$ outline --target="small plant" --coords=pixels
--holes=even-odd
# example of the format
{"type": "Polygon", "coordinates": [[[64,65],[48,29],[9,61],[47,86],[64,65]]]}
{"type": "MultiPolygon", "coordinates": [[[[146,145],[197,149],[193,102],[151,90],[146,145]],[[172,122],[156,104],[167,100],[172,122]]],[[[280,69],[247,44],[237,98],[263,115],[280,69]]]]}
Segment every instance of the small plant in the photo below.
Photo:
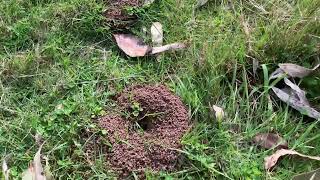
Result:
{"type": "Polygon", "coordinates": [[[138,117],[141,113],[143,110],[143,109],[138,102],[133,102],[133,104],[131,106],[132,111],[132,115],[135,117],[138,117]]]}
{"type": "Polygon", "coordinates": [[[142,7],[133,7],[129,6],[125,8],[128,14],[132,16],[132,15],[136,15],[138,16],[142,15],[146,13],[146,10],[142,7]]]}

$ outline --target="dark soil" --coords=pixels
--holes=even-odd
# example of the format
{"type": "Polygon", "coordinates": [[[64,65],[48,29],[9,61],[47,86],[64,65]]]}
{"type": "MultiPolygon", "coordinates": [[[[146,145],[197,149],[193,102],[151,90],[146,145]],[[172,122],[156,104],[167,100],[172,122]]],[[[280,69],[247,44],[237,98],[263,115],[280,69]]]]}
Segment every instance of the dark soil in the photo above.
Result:
{"type": "Polygon", "coordinates": [[[129,25],[133,23],[137,20],[137,16],[133,14],[129,14],[126,9],[129,7],[131,7],[136,8],[141,6],[142,5],[141,0],[107,0],[107,9],[104,13],[104,15],[109,23],[113,26],[116,27],[124,27],[129,25]]]}
{"type": "Polygon", "coordinates": [[[179,153],[176,149],[182,148],[180,142],[182,137],[189,127],[188,123],[189,119],[187,110],[180,98],[174,95],[163,85],[157,86],[133,86],[123,91],[116,99],[117,102],[121,109],[122,115],[118,114],[108,115],[99,119],[99,124],[102,128],[107,129],[109,141],[112,145],[112,149],[107,156],[111,167],[118,173],[120,177],[125,177],[134,172],[143,177],[143,172],[147,169],[152,170],[156,172],[161,170],[166,171],[171,171],[175,169],[179,157],[179,153]],[[133,103],[138,103],[141,109],[137,117],[131,115],[133,111],[132,106],[133,103]]]}

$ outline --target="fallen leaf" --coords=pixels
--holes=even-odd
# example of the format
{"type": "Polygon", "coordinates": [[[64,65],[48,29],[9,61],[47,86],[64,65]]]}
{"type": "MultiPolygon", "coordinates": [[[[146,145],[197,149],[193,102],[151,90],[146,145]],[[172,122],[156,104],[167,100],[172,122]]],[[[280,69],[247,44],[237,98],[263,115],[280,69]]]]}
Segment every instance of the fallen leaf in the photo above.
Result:
{"type": "Polygon", "coordinates": [[[302,103],[308,105],[310,105],[309,101],[307,100],[305,91],[301,90],[296,84],[292,83],[289,79],[285,78],[284,79],[285,84],[289,86],[291,89],[291,93],[292,95],[296,95],[296,96],[299,100],[302,103]]]}
{"type": "Polygon", "coordinates": [[[300,96],[293,91],[287,92],[282,89],[276,88],[277,87],[272,87],[272,89],[273,91],[280,100],[287,103],[288,105],[297,110],[301,113],[306,115],[312,118],[316,119],[320,119],[320,113],[309,105],[309,104],[304,103],[304,101],[297,97],[299,97],[300,96]]]}
{"type": "Polygon", "coordinates": [[[147,55],[147,54],[151,49],[151,47],[147,45],[140,39],[132,35],[128,34],[114,34],[115,39],[119,48],[126,54],[131,57],[141,57],[147,55]]]}
{"type": "Polygon", "coordinates": [[[209,1],[207,0],[197,0],[197,4],[195,6],[196,9],[199,8],[204,5],[209,1]]]}
{"type": "Polygon", "coordinates": [[[224,113],[223,109],[221,107],[214,105],[212,107],[213,112],[214,111],[216,119],[218,120],[222,120],[225,114],[224,113]]]}
{"type": "Polygon", "coordinates": [[[153,47],[151,53],[152,54],[157,54],[165,51],[172,50],[182,49],[186,48],[186,45],[183,43],[173,43],[171,44],[170,44],[158,47],[153,47]]]}
{"type": "Polygon", "coordinates": [[[284,149],[280,149],[270,156],[269,156],[264,159],[265,163],[265,169],[268,170],[269,170],[275,166],[278,161],[280,157],[287,155],[295,155],[306,158],[314,160],[316,160],[320,161],[320,157],[312,156],[310,156],[304,155],[293,150],[284,149]]]}
{"type": "Polygon", "coordinates": [[[4,178],[5,180],[9,180],[9,171],[8,166],[6,160],[6,158],[4,158],[2,165],[2,169],[4,178]]]}
{"type": "Polygon", "coordinates": [[[296,175],[291,179],[294,180],[319,180],[320,178],[320,168],[309,172],[308,172],[297,175],[296,175]]]}
{"type": "Polygon", "coordinates": [[[154,22],[151,27],[151,35],[153,46],[162,46],[163,42],[163,31],[162,24],[159,22],[154,22]]]}
{"type": "Polygon", "coordinates": [[[34,158],[33,162],[30,165],[28,169],[24,172],[22,176],[22,180],[46,180],[46,177],[42,174],[44,174],[43,169],[41,162],[41,154],[42,144],[39,149],[35,155],[34,158]]]}
{"type": "Polygon", "coordinates": [[[132,35],[128,34],[114,34],[117,44],[121,50],[131,57],[142,57],[150,54],[152,55],[160,53],[166,51],[186,48],[186,45],[183,43],[174,43],[162,46],[156,47],[151,47],[147,45],[140,39],[132,35]]]}
{"type": "Polygon", "coordinates": [[[310,74],[320,66],[320,64],[316,65],[314,68],[310,69],[294,64],[289,63],[285,63],[283,64],[279,64],[279,68],[282,70],[291,77],[295,77],[302,78],[309,75],[310,74]]]}
{"type": "Polygon", "coordinates": [[[256,135],[255,136],[253,139],[254,143],[258,145],[267,149],[277,148],[279,149],[281,148],[286,149],[288,148],[288,144],[279,134],[273,133],[260,133],[256,135]]]}

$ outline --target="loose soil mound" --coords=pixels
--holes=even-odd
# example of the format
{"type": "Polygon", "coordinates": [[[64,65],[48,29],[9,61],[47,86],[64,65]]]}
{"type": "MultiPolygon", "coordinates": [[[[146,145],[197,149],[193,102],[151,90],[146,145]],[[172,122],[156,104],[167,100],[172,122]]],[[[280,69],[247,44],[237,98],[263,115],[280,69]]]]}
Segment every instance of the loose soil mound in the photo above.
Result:
{"type": "Polygon", "coordinates": [[[154,171],[164,170],[169,171],[174,169],[178,160],[179,154],[175,149],[181,148],[180,140],[189,127],[188,122],[188,113],[184,105],[178,97],[174,95],[164,86],[134,86],[125,90],[117,98],[117,102],[120,107],[122,112],[127,115],[108,115],[99,119],[100,126],[107,130],[109,140],[112,145],[111,151],[108,155],[108,159],[112,167],[123,178],[133,172],[140,175],[148,168],[154,171]],[[131,104],[139,104],[139,115],[132,116],[134,109],[131,104]]]}
{"type": "Polygon", "coordinates": [[[132,14],[132,15],[129,14],[126,9],[130,7],[135,8],[140,7],[142,3],[141,4],[141,0],[108,0],[107,3],[107,9],[104,13],[104,15],[107,19],[108,22],[114,27],[124,27],[131,24],[137,19],[136,15],[132,14]]]}

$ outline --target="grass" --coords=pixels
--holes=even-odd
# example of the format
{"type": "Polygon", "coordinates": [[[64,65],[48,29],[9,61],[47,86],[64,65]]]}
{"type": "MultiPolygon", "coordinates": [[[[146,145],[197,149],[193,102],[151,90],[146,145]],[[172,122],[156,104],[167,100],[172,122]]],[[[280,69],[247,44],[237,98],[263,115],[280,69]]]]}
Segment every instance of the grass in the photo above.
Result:
{"type": "MultiPolygon", "coordinates": [[[[320,166],[319,162],[291,158],[286,158],[278,164],[274,172],[266,172],[263,168],[263,158],[271,154],[273,150],[263,150],[250,143],[253,136],[260,132],[278,132],[289,142],[289,146],[302,153],[313,155],[320,155],[319,121],[312,121],[302,116],[272,97],[272,105],[269,100],[267,74],[276,68],[276,63],[291,62],[311,67],[319,59],[320,31],[320,4],[318,0],[280,1],[255,0],[247,1],[235,1],[213,0],[197,10],[193,10],[195,0],[168,0],[158,1],[144,10],[138,11],[139,22],[129,30],[137,34],[141,33],[141,26],[150,27],[152,22],[157,21],[163,23],[166,43],[187,40],[190,47],[183,51],[162,54],[160,63],[151,57],[133,59],[125,57],[120,53],[112,39],[112,31],[105,23],[101,12],[108,6],[101,0],[24,0],[4,0],[0,5],[0,91],[1,95],[0,102],[0,152],[2,157],[9,156],[10,177],[17,179],[32,159],[38,147],[34,136],[39,133],[46,142],[42,152],[49,160],[50,167],[55,179],[109,179],[115,176],[108,167],[103,153],[98,149],[94,155],[89,156],[84,151],[85,144],[95,135],[108,136],[92,122],[92,118],[104,114],[106,109],[112,108],[114,102],[109,98],[131,84],[152,83],[164,83],[173,90],[189,108],[194,128],[184,138],[182,152],[185,156],[183,166],[175,172],[147,173],[147,178],[188,179],[288,179],[295,174],[311,170],[320,166]],[[214,104],[223,107],[227,115],[221,126],[217,126],[209,107],[214,104]],[[255,78],[252,72],[252,60],[265,64],[264,69],[260,68],[255,78]],[[231,127],[237,127],[240,131],[236,133],[231,131],[231,127]],[[85,132],[91,132],[92,136],[84,138],[85,132]]],[[[313,80],[303,82],[313,87],[308,92],[313,102],[319,107],[319,90],[320,81],[317,75],[313,80]]]]}

